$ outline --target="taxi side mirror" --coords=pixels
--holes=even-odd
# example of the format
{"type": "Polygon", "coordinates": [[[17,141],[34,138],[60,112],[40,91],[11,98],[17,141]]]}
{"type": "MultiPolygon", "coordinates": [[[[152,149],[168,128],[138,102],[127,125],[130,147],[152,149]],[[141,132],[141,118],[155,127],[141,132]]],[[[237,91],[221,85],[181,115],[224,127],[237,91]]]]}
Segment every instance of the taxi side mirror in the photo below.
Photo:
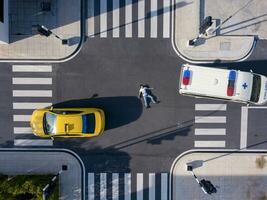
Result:
{"type": "Polygon", "coordinates": [[[253,73],[253,71],[254,70],[250,69],[250,72],[253,73]]]}
{"type": "Polygon", "coordinates": [[[50,109],[50,111],[53,111],[53,106],[51,106],[50,109]]]}

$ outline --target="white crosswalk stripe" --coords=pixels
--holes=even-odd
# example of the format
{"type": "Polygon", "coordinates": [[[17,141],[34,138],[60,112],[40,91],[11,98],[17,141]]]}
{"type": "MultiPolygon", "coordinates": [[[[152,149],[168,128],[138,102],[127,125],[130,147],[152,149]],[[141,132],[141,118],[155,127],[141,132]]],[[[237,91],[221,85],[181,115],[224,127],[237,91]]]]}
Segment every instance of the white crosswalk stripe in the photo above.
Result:
{"type": "Polygon", "coordinates": [[[44,139],[15,139],[14,141],[14,145],[17,146],[51,146],[53,145],[53,141],[52,140],[44,139]]]}
{"type": "Polygon", "coordinates": [[[13,93],[13,97],[52,97],[52,90],[14,90],[12,91],[13,93]]]}
{"type": "Polygon", "coordinates": [[[32,134],[32,130],[31,127],[14,127],[13,130],[14,134],[32,134]]]}
{"type": "Polygon", "coordinates": [[[136,180],[137,184],[136,189],[137,196],[137,200],[143,200],[143,174],[141,173],[137,173],[137,182],[136,180]]]}
{"type": "Polygon", "coordinates": [[[200,148],[221,148],[225,147],[225,141],[193,141],[195,142],[194,145],[195,147],[200,148]]]}
{"type": "Polygon", "coordinates": [[[13,65],[12,67],[12,71],[15,72],[52,72],[52,66],[50,65],[13,65]]]}
{"type": "Polygon", "coordinates": [[[15,84],[22,85],[51,85],[52,83],[52,78],[25,78],[19,77],[15,77],[13,78],[12,79],[12,84],[17,85],[15,84]]]}
{"type": "Polygon", "coordinates": [[[88,195],[88,200],[98,199],[103,200],[109,199],[116,200],[122,199],[127,200],[132,200],[132,194],[135,193],[136,195],[136,200],[145,200],[144,196],[147,196],[149,200],[155,200],[160,198],[156,196],[159,195],[161,200],[168,200],[168,192],[169,186],[168,173],[163,172],[158,174],[154,173],[150,173],[146,174],[142,173],[96,173],[88,172],[88,183],[87,187],[88,195]]]}
{"type": "Polygon", "coordinates": [[[149,173],[149,200],[155,200],[155,173],[149,173]]]}
{"type": "Polygon", "coordinates": [[[90,0],[88,4],[87,33],[88,38],[96,37],[105,38],[110,37],[117,38],[121,37],[126,38],[142,38],[146,37],[151,38],[170,38],[170,30],[171,4],[171,0],[149,0],[151,1],[140,0],[136,1],[132,0],[114,0],[110,1],[106,0],[90,0]],[[109,30],[112,34],[108,34],[109,30]],[[108,20],[110,16],[112,19],[108,20]],[[125,13],[122,16],[121,13],[125,13]]]}
{"type": "Polygon", "coordinates": [[[226,136],[226,128],[225,128],[227,120],[226,121],[226,116],[222,116],[227,114],[226,113],[227,109],[227,104],[210,104],[200,103],[196,104],[195,105],[195,110],[197,114],[197,116],[195,116],[195,122],[196,126],[194,131],[196,138],[194,142],[194,147],[197,148],[225,148],[226,144],[225,140],[217,137],[220,136],[226,136]],[[205,136],[209,136],[210,140],[205,140],[207,139],[203,137],[205,136]],[[212,112],[216,112],[216,116],[212,115],[212,112]],[[202,126],[198,128],[198,124],[202,124],[202,126]],[[219,127],[214,127],[214,125],[221,126],[219,127]],[[210,115],[207,115],[207,113],[211,113],[210,115]],[[205,115],[202,114],[205,112],[205,115]]]}
{"type": "Polygon", "coordinates": [[[35,109],[47,107],[52,105],[52,94],[53,96],[52,88],[48,88],[46,87],[52,87],[52,80],[51,76],[52,70],[52,65],[21,65],[17,64],[12,66],[12,71],[14,74],[12,79],[13,89],[12,93],[14,98],[13,103],[13,109],[14,113],[13,118],[13,132],[15,136],[14,143],[15,146],[53,146],[53,141],[49,139],[40,139],[33,135],[32,130],[29,123],[31,119],[31,115],[26,113],[30,113],[35,109]],[[22,90],[20,86],[25,86],[24,85],[28,87],[27,90],[22,90]],[[37,86],[42,86],[48,89],[40,90],[37,86]],[[39,99],[44,98],[43,101],[39,99]],[[48,77],[42,77],[46,75],[48,77]],[[29,98],[33,98],[30,101],[29,98]]]}

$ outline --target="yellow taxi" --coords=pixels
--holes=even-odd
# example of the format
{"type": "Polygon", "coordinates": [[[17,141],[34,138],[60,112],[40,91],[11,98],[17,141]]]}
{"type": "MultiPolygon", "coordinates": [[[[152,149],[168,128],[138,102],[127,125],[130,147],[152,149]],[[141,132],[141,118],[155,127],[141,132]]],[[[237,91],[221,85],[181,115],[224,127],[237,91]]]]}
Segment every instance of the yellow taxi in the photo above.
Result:
{"type": "Polygon", "coordinates": [[[91,137],[96,136],[100,134],[104,131],[105,123],[105,118],[104,111],[98,108],[55,108],[51,107],[51,108],[38,109],[33,112],[30,123],[34,135],[44,138],[48,138],[61,137],[65,138],[78,137],[91,137]]]}

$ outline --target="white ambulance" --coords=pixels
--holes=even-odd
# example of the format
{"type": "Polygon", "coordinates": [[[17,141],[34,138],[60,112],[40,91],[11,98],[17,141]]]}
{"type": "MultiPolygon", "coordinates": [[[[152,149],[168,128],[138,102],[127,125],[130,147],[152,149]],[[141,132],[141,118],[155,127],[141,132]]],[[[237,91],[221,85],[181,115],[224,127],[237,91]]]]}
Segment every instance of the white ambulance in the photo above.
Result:
{"type": "Polygon", "coordinates": [[[225,100],[242,103],[251,104],[261,105],[267,103],[267,77],[251,72],[245,72],[237,70],[220,69],[216,68],[205,67],[187,64],[184,64],[181,69],[179,92],[180,94],[192,96],[202,98],[208,98],[212,99],[225,100]]]}

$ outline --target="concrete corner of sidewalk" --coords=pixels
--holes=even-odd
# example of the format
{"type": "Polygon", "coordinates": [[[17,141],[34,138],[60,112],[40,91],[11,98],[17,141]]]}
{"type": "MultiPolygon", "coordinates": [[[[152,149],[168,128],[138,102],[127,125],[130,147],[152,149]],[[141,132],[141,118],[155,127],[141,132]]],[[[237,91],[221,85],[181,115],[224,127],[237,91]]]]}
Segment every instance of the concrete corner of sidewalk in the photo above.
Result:
{"type": "Polygon", "coordinates": [[[5,44],[0,44],[0,61],[5,62],[13,61],[28,62],[40,62],[44,61],[55,62],[62,62],[70,59],[78,53],[82,46],[84,40],[85,18],[84,4],[85,0],[58,0],[38,3],[21,1],[20,0],[9,1],[8,8],[8,15],[10,16],[7,20],[9,31],[8,35],[9,37],[9,43],[5,44]]]}
{"type": "MultiPolygon", "coordinates": [[[[196,63],[206,62],[223,61],[240,61],[246,59],[252,52],[256,44],[256,40],[254,36],[246,35],[223,35],[217,34],[210,36],[204,37],[197,40],[196,45],[192,46],[188,46],[188,41],[196,38],[199,34],[199,29],[202,18],[206,17],[206,12],[204,3],[200,0],[172,0],[173,4],[172,37],[172,44],[174,49],[178,55],[189,62],[196,63]]],[[[213,20],[213,28],[219,25],[217,20],[213,20]]],[[[206,10],[211,7],[206,6],[206,10]]]]}
{"type": "Polygon", "coordinates": [[[266,199],[267,197],[266,191],[267,185],[267,151],[251,151],[221,150],[216,151],[204,150],[192,150],[185,153],[177,158],[173,164],[170,175],[170,184],[171,191],[170,195],[172,200],[204,200],[215,199],[219,200],[232,199],[240,199],[244,200],[257,199],[266,199]],[[217,192],[209,195],[204,193],[192,174],[186,168],[189,163],[192,167],[195,174],[199,180],[203,179],[211,181],[217,190],[217,192]]]}
{"type": "Polygon", "coordinates": [[[2,148],[0,151],[0,173],[10,175],[22,175],[45,174],[52,174],[56,175],[62,170],[62,171],[59,176],[60,184],[60,199],[69,200],[80,200],[85,199],[85,191],[84,187],[85,175],[85,169],[82,161],[77,154],[69,150],[65,149],[30,149],[2,148]],[[61,170],[63,166],[67,166],[67,169],[61,170]]]}

